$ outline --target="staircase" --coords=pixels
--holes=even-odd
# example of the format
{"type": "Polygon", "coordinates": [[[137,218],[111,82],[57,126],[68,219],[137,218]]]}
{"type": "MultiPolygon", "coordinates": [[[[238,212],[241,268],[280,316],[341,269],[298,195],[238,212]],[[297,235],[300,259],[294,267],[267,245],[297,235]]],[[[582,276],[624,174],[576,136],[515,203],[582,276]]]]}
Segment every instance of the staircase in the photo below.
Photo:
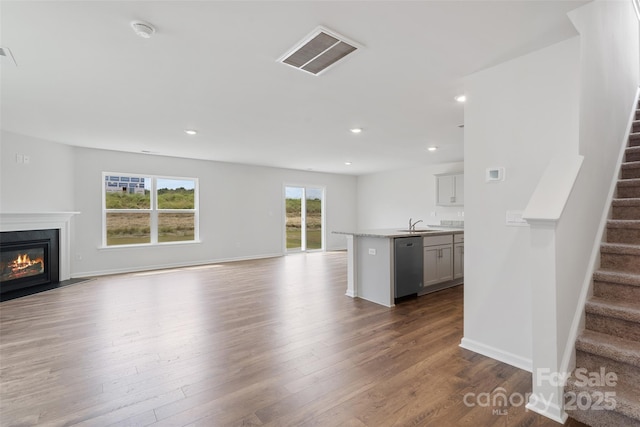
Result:
{"type": "Polygon", "coordinates": [[[617,185],[617,194],[612,203],[612,215],[607,224],[606,241],[601,244],[601,267],[593,274],[593,295],[585,305],[585,329],[576,341],[576,367],[565,387],[565,409],[571,418],[593,427],[628,426],[640,426],[640,107],[639,103],[617,185]],[[606,373],[615,373],[618,381],[612,381],[612,374],[602,376],[603,368],[606,373]]]}

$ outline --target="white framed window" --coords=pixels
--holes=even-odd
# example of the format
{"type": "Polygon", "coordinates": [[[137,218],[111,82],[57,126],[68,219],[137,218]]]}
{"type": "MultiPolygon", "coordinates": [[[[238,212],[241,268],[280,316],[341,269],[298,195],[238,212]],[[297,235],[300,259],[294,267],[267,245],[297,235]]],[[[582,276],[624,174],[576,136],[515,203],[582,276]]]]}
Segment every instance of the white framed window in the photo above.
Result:
{"type": "Polygon", "coordinates": [[[199,240],[198,179],[185,177],[170,177],[124,173],[103,172],[102,209],[102,234],[104,247],[114,247],[126,245],[151,245],[178,242],[194,242],[199,240]]]}

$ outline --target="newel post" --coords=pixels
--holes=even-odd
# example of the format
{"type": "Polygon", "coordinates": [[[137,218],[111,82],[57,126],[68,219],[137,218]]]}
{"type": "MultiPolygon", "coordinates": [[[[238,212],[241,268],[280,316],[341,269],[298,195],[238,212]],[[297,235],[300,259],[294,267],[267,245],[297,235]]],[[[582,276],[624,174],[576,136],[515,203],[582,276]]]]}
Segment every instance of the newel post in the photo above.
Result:
{"type": "Polygon", "coordinates": [[[556,421],[564,424],[568,415],[563,411],[564,397],[564,375],[561,371],[561,356],[565,343],[558,342],[557,316],[558,312],[557,299],[557,286],[556,221],[533,220],[529,218],[531,246],[530,270],[532,294],[532,393],[526,408],[544,415],[556,421]]]}
{"type": "Polygon", "coordinates": [[[556,230],[582,165],[584,157],[579,155],[567,155],[553,158],[548,165],[531,197],[522,217],[530,224],[530,263],[532,318],[532,391],[527,408],[563,424],[568,417],[564,410],[564,384],[568,373],[562,371],[562,361],[566,342],[559,342],[558,301],[558,289],[561,285],[558,280],[558,251],[556,230]]]}

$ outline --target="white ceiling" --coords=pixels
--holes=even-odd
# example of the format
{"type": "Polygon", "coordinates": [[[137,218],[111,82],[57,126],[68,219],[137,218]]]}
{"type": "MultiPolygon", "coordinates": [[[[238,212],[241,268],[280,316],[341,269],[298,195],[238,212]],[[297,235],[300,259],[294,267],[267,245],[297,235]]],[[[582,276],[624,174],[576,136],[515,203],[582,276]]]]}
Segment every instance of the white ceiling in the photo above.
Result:
{"type": "Polygon", "coordinates": [[[576,35],[565,13],[583,4],[579,1],[100,1],[0,1],[1,46],[10,48],[18,65],[1,64],[1,117],[4,130],[72,145],[135,152],[147,150],[164,155],[349,174],[362,174],[397,168],[463,160],[463,106],[454,101],[454,96],[464,91],[463,76],[576,35]],[[365,46],[361,51],[319,76],[312,76],[275,61],[320,24],[365,46]],[[158,31],[151,39],[139,38],[131,29],[130,22],[137,19],[152,23],[158,31]],[[198,129],[199,135],[189,136],[182,132],[186,128],[198,129]],[[348,132],[353,126],[365,129],[359,136],[348,132]],[[425,151],[430,144],[440,147],[434,154],[425,151]]]}

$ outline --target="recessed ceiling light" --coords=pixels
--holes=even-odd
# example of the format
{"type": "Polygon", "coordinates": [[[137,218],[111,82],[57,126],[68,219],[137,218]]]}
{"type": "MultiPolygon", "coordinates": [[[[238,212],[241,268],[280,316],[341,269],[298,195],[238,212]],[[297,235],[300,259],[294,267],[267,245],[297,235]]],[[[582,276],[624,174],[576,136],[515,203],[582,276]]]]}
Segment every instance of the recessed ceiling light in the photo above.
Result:
{"type": "Polygon", "coordinates": [[[184,132],[189,135],[196,135],[198,132],[196,130],[190,129],[185,129],[184,132]]]}
{"type": "Polygon", "coordinates": [[[362,128],[351,128],[350,131],[355,134],[358,134],[362,132],[362,128]]]}
{"type": "Polygon", "coordinates": [[[464,103],[466,100],[466,95],[462,94],[463,95],[459,95],[454,98],[457,102],[464,103]]]}
{"type": "Polygon", "coordinates": [[[348,166],[352,165],[352,162],[345,162],[344,164],[348,166]]]}
{"type": "Polygon", "coordinates": [[[437,151],[438,147],[435,146],[431,146],[426,149],[431,152],[437,151]]]}

